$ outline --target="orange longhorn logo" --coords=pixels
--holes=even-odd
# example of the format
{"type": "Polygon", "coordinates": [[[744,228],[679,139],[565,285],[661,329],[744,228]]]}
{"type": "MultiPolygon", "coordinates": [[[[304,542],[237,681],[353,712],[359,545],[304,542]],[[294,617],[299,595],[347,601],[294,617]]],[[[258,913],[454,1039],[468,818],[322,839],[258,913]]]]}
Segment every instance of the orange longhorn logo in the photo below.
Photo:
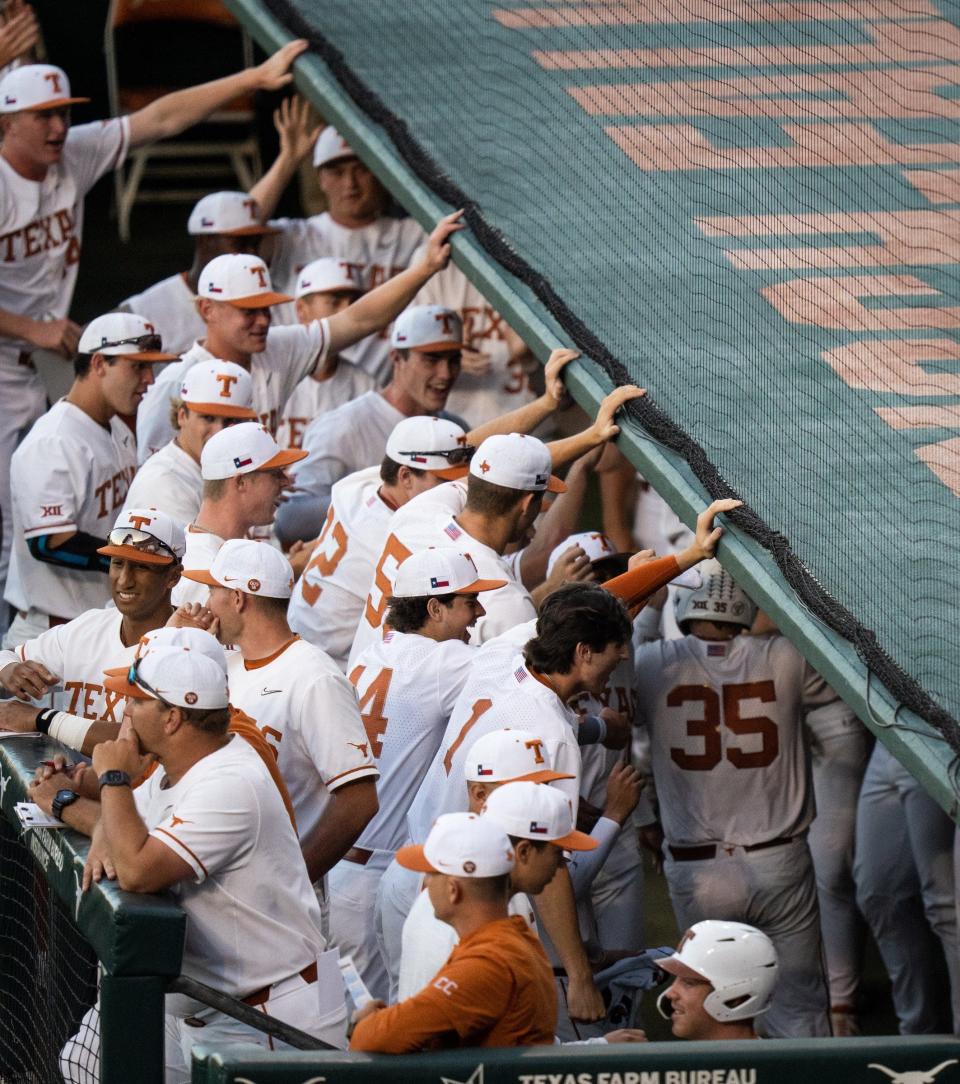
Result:
{"type": "Polygon", "coordinates": [[[216,380],[221,384],[220,397],[229,399],[231,396],[231,390],[232,385],[238,382],[239,378],[235,375],[227,373],[216,373],[216,380]]]}
{"type": "Polygon", "coordinates": [[[131,515],[130,518],[131,524],[134,529],[144,530],[146,526],[152,524],[152,517],[136,515],[131,515]]]}

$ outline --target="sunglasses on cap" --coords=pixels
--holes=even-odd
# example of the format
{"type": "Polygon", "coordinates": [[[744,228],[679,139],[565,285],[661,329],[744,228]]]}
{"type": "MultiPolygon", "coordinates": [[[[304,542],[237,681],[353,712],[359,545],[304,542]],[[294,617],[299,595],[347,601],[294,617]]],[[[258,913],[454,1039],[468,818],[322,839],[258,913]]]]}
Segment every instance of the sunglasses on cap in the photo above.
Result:
{"type": "Polygon", "coordinates": [[[138,336],[114,341],[101,343],[97,350],[102,351],[103,349],[129,345],[136,347],[138,352],[160,352],[162,348],[162,339],[160,335],[153,333],[149,333],[138,336]]]}
{"type": "Polygon", "coordinates": [[[398,451],[399,455],[422,458],[432,456],[439,456],[445,458],[451,466],[455,466],[469,463],[476,450],[476,446],[464,445],[452,449],[444,450],[414,451],[398,451]]]}
{"type": "Polygon", "coordinates": [[[145,531],[132,528],[114,528],[107,537],[111,546],[131,546],[145,553],[167,555],[175,562],[179,560],[176,554],[166,543],[145,531]]]}
{"type": "Polygon", "coordinates": [[[139,669],[144,657],[138,654],[131,663],[127,673],[127,680],[129,684],[139,687],[149,694],[169,707],[172,706],[166,699],[139,674],[139,669]]]}

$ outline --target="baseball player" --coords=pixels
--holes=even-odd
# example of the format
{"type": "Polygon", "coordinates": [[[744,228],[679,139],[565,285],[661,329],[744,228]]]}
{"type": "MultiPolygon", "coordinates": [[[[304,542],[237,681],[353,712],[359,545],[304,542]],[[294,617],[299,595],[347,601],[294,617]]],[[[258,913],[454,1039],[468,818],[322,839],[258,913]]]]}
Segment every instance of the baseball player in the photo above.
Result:
{"type": "Polygon", "coordinates": [[[301,640],[286,623],[286,607],[294,581],[288,560],[274,547],[250,540],[235,539],[225,542],[208,570],[185,569],[184,575],[210,587],[209,608],[218,620],[218,638],[237,647],[228,662],[231,705],[254,721],[274,750],[294,807],[304,859],[312,881],[317,884],[352,845],[377,810],[376,779],[378,775],[351,684],[320,649],[301,640]]]}
{"type": "MultiPolygon", "coordinates": [[[[201,453],[201,472],[203,480],[202,502],[196,517],[186,528],[185,568],[209,569],[225,540],[245,538],[252,528],[268,526],[272,521],[283,491],[292,482],[286,468],[305,454],[294,450],[280,448],[267,430],[254,422],[241,422],[215,433],[205,444],[201,453]]],[[[207,590],[203,583],[184,577],[173,591],[174,606],[206,602],[207,590]]]]}
{"type": "MultiPolygon", "coordinates": [[[[229,735],[227,674],[208,654],[164,646],[145,653],[127,673],[107,679],[108,689],[126,697],[132,725],[127,736],[99,744],[93,752],[93,769],[99,778],[102,844],[123,890],[148,893],[174,888],[188,919],[182,972],[335,1045],[344,1045],[345,1011],[335,952],[325,951],[319,908],[284,805],[261,759],[247,743],[229,735]],[[135,790],[130,789],[145,753],[155,754],[162,766],[135,790]]],[[[273,1047],[268,1036],[187,998],[174,996],[166,999],[166,1079],[187,1084],[192,1045],[201,1041],[218,1045],[244,1041],[273,1047]]],[[[61,1053],[62,1066],[99,1044],[98,1015],[94,1007],[61,1053]]]]}
{"type": "MultiPolygon", "coordinates": [[[[304,431],[313,419],[359,397],[374,388],[373,378],[357,365],[334,353],[327,356],[322,365],[298,384],[284,407],[277,433],[278,442],[284,447],[301,448],[304,431]]],[[[309,263],[297,276],[295,291],[295,304],[298,322],[306,324],[333,316],[353,303],[363,293],[355,270],[350,263],[331,257],[323,257],[309,263]]]]}
{"type": "Polygon", "coordinates": [[[72,96],[67,74],[51,64],[28,64],[5,73],[0,84],[0,234],[4,247],[4,271],[0,284],[0,398],[4,405],[0,420],[0,512],[4,526],[0,565],[0,584],[6,579],[12,522],[8,467],[16,444],[46,407],[46,393],[32,360],[35,350],[50,350],[72,359],[82,329],[68,317],[81,253],[84,196],[104,173],[123,165],[128,149],[177,135],[242,93],[283,87],[291,80],[288,70],[307,43],[294,40],[259,66],[213,82],[164,96],[130,115],[70,128],[70,105],[89,100],[72,96]]]}
{"type": "Polygon", "coordinates": [[[456,312],[461,322],[464,346],[461,352],[461,372],[447,399],[447,410],[475,426],[490,418],[498,416],[535,399],[529,376],[536,363],[525,344],[456,265],[451,263],[422,289],[415,299],[415,304],[439,306],[456,312]]]}
{"type": "MultiPolygon", "coordinates": [[[[319,257],[333,257],[351,264],[364,290],[371,290],[415,263],[414,254],[425,240],[422,228],[411,218],[399,219],[385,213],[389,198],[377,180],[333,127],[325,128],[313,145],[313,161],[328,210],[305,219],[281,219],[270,222],[283,232],[275,239],[271,268],[280,286],[291,293],[298,274],[308,264],[319,257]]],[[[281,153],[268,172],[250,192],[269,217],[311,143],[302,130],[309,122],[304,112],[290,111],[286,130],[282,120],[277,124],[281,137],[281,153]]],[[[389,371],[387,336],[375,334],[356,345],[349,357],[380,384],[389,371]]],[[[281,318],[291,323],[294,315],[283,312],[281,318]]]]}
{"type": "Polygon", "coordinates": [[[395,515],[378,560],[351,654],[351,660],[378,634],[397,565],[411,553],[428,546],[455,545],[470,553],[484,578],[505,578],[508,583],[485,602],[486,615],[475,625],[471,639],[477,644],[535,616],[533,602],[513,560],[504,560],[509,546],[527,541],[540,510],[545,492],[563,493],[566,485],[551,472],[612,438],[620,431],[612,420],[622,403],[643,393],[639,389],[625,385],[604,398],[594,423],[578,435],[546,446],[535,437],[514,433],[499,433],[484,440],[472,458],[466,487],[459,483],[438,487],[417,497],[395,515]]]}
{"type": "Polygon", "coordinates": [[[658,962],[658,967],[675,977],[669,988],[660,995],[657,1004],[662,1016],[671,1021],[673,1034],[682,1039],[708,1041],[757,1039],[754,1020],[768,1011],[777,985],[779,969],[777,952],[769,937],[760,930],[740,922],[704,920],[688,928],[675,954],[658,962]]]}
{"type": "Polygon", "coordinates": [[[329,876],[331,941],[344,953],[350,953],[367,987],[380,997],[386,996],[388,979],[372,932],[378,879],[406,837],[406,814],[437,749],[453,707],[470,670],[475,650],[464,643],[468,628],[483,611],[478,594],[502,586],[503,581],[481,581],[472,560],[452,549],[431,549],[409,558],[399,570],[388,614],[390,631],[360,655],[348,678],[355,687],[369,747],[380,772],[379,811],[329,876]]]}
{"type": "Polygon", "coordinates": [[[396,320],[391,336],[392,377],[386,387],[371,390],[329,413],[314,419],[306,428],[302,444],[309,457],[297,471],[297,493],[282,513],[279,526],[282,539],[316,537],[326,512],[333,484],[342,478],[382,460],[388,435],[404,417],[426,414],[443,414],[444,403],[459,371],[461,329],[458,317],[447,309],[416,307],[407,308],[396,320]]]}
{"type": "Polygon", "coordinates": [[[460,941],[430,985],[418,994],[389,1009],[377,1000],[355,1014],[356,1026],[351,1039],[351,1049],[397,1053],[427,1048],[434,1044],[491,1047],[552,1044],[556,1019],[556,1000],[552,971],[541,944],[522,918],[508,915],[509,874],[514,866],[514,850],[505,831],[493,819],[462,812],[439,818],[422,845],[402,848],[397,858],[406,868],[427,874],[426,886],[437,917],[453,927],[460,941]]]}
{"type": "MultiPolygon", "coordinates": [[[[130,508],[120,514],[99,553],[109,561],[108,580],[113,607],[92,608],[72,620],[49,629],[11,651],[0,651],[0,682],[10,695],[37,703],[19,714],[24,729],[34,730],[36,721],[47,724],[45,732],[75,748],[89,752],[96,740],[115,737],[122,717],[122,700],[104,688],[103,670],[132,655],[144,634],[163,625],[171,615],[170,592],[179,578],[185,546],[183,531],[171,518],[153,508],[130,508]],[[53,689],[54,695],[44,706],[79,717],[79,724],[63,718],[40,720],[36,709],[53,689]],[[113,725],[113,729],[94,728],[89,744],[84,741],[95,720],[113,725]]],[[[14,705],[5,703],[3,724],[6,729],[15,729],[9,711],[14,705]]]]}
{"type": "Polygon", "coordinates": [[[194,364],[216,358],[234,361],[250,371],[254,388],[254,408],[269,430],[275,433],[284,404],[299,383],[328,357],[389,322],[405,307],[415,292],[450,259],[449,235],[461,228],[459,211],[442,219],[431,235],[424,260],[331,317],[296,326],[271,328],[271,307],[293,298],[273,289],[266,263],[257,257],[245,255],[221,255],[203,268],[199,283],[197,309],[206,326],[205,338],[186,353],[179,364],[165,370],[138,415],[138,440],[142,457],[152,453],[170,439],[169,400],[188,369],[194,364]]]}
{"type": "Polygon", "coordinates": [[[174,357],[162,350],[161,338],[149,324],[137,315],[114,313],[93,320],[82,335],[74,365],[76,377],[68,394],[39,419],[13,456],[10,470],[14,488],[13,551],[5,598],[19,612],[3,642],[9,648],[109,600],[108,561],[98,552],[115,517],[124,504],[137,465],[134,435],[118,415],[133,413],[153,378],[152,365],[174,357]]]}
{"type": "Polygon", "coordinates": [[[352,474],[333,485],[327,517],[304,573],[295,585],[288,616],[292,627],[309,641],[321,647],[344,670],[362,612],[369,582],[392,514],[420,492],[465,473],[471,450],[461,427],[448,420],[419,415],[399,422],[390,436],[382,464],[352,474]]]}
{"type": "Polygon", "coordinates": [[[128,298],[118,306],[119,310],[139,313],[159,328],[164,329],[168,348],[179,354],[186,353],[205,332],[205,325],[197,310],[196,301],[202,269],[216,257],[225,254],[246,254],[258,256],[264,236],[276,233],[275,229],[263,224],[255,200],[245,193],[225,191],[207,194],[194,207],[188,219],[187,232],[194,240],[194,256],[189,270],[177,273],[128,298]]]}
{"type": "Polygon", "coordinates": [[[892,995],[901,1035],[950,1031],[960,1035],[960,968],[953,874],[954,823],[918,782],[881,743],[876,743],[863,781],[857,813],[854,873],[858,904],[871,929],[892,984],[892,995]],[[948,999],[938,978],[941,949],[951,984],[948,999]]]}
{"type": "Polygon", "coordinates": [[[764,1025],[770,1035],[784,1038],[830,1035],[829,1006],[821,961],[821,940],[815,876],[806,834],[815,813],[803,716],[810,708],[835,701],[837,696],[784,638],[738,635],[752,624],[757,608],[716,561],[701,565],[702,586],[678,593],[677,620],[684,638],[643,645],[635,652],[638,707],[650,734],[653,770],[665,838],[664,867],[678,925],[684,929],[705,918],[737,919],[758,924],[775,943],[780,961],[780,983],[764,1025]]]}
{"type": "Polygon", "coordinates": [[[227,425],[257,418],[252,408],[252,382],[248,372],[233,362],[215,360],[195,366],[185,374],[177,396],[171,400],[170,413],[175,435],[171,441],[143,463],[131,483],[127,496],[127,506],[149,503],[167,513],[182,526],[192,522],[199,512],[202,496],[201,453],[208,439],[227,425]]]}

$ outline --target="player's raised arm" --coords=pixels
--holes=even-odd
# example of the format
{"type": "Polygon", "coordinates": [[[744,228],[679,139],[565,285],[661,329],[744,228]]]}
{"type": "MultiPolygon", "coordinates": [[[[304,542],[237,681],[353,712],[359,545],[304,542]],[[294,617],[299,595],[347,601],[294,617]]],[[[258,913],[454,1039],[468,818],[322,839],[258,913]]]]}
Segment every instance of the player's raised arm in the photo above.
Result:
{"type": "Polygon", "coordinates": [[[136,146],[175,136],[205,118],[218,109],[239,96],[259,90],[278,90],[293,81],[289,70],[293,63],[307,48],[306,40],[298,39],[288,43],[261,64],[226,77],[165,95],[129,116],[130,144],[136,146]]]}
{"type": "Polygon", "coordinates": [[[330,341],[329,352],[334,353],[387,326],[414,298],[423,285],[436,273],[447,266],[451,253],[450,239],[454,233],[464,228],[460,220],[463,211],[457,211],[442,218],[432,232],[421,261],[391,278],[356,301],[345,310],[329,318],[330,341]]]}
{"type": "Polygon", "coordinates": [[[308,102],[298,95],[283,100],[273,115],[274,126],[279,138],[279,151],[272,165],[250,190],[250,196],[254,198],[264,222],[272,216],[281,197],[305,157],[312,150],[323,125],[317,125],[308,102]]]}
{"type": "Polygon", "coordinates": [[[715,556],[717,545],[724,531],[722,526],[715,525],[714,520],[717,515],[742,506],[742,501],[728,498],[714,501],[697,517],[694,541],[683,551],[677,555],[677,562],[682,571],[702,561],[715,556]]]}
{"type": "Polygon", "coordinates": [[[614,389],[601,402],[594,422],[578,434],[548,443],[548,447],[550,451],[554,470],[558,469],[600,445],[613,440],[619,435],[620,429],[614,420],[617,412],[626,402],[640,397],[646,394],[645,390],[632,385],[624,385],[614,389]]]}

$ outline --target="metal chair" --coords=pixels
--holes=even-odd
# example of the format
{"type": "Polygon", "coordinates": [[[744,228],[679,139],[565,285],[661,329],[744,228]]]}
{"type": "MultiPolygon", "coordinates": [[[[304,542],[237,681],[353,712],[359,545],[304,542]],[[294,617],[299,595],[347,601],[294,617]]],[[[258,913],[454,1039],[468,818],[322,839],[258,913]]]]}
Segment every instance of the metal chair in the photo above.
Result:
{"type": "MultiPolygon", "coordinates": [[[[119,235],[124,242],[130,239],[130,216],[135,202],[193,202],[222,184],[225,177],[235,177],[241,189],[249,190],[262,170],[254,126],[253,98],[245,95],[209,117],[203,124],[209,132],[213,126],[230,134],[225,138],[179,138],[133,148],[124,167],[114,172],[115,196],[119,235]],[[140,189],[145,176],[186,182],[184,186],[140,189]],[[197,178],[210,179],[202,188],[196,185],[197,178]]],[[[210,69],[213,56],[221,60],[221,50],[200,49],[195,63],[186,64],[190,77],[182,83],[155,81],[135,84],[121,75],[124,60],[122,39],[126,31],[177,26],[184,30],[174,55],[183,68],[183,59],[191,55],[189,38],[194,30],[221,35],[229,45],[235,38],[237,57],[230,70],[253,65],[253,42],[219,0],[111,0],[104,37],[110,110],[113,117],[134,112],[167,93],[226,73],[210,69]]],[[[150,59],[136,49],[137,61],[150,59]]]]}

